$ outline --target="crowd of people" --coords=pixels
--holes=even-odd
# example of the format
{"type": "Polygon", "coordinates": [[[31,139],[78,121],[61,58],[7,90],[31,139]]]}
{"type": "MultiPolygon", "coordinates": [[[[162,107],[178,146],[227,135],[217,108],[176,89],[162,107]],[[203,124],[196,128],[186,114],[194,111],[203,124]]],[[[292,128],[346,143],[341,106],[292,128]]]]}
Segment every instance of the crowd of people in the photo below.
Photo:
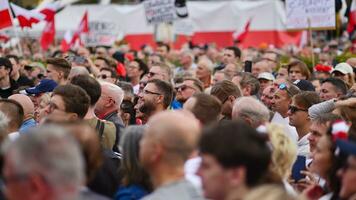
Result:
{"type": "Polygon", "coordinates": [[[161,199],[180,200],[210,199],[215,200],[292,200],[296,199],[315,200],[356,199],[356,87],[355,83],[356,63],[356,48],[340,48],[339,41],[326,41],[313,48],[277,48],[270,46],[240,49],[236,46],[218,48],[213,45],[188,45],[173,50],[169,44],[158,42],[154,48],[146,44],[139,50],[130,50],[128,46],[88,48],[81,46],[64,53],[54,49],[45,54],[37,53],[30,54],[25,50],[21,56],[16,49],[0,49],[0,125],[1,169],[0,178],[2,187],[0,199],[18,200],[73,199],[157,200],[161,199]],[[305,58],[313,58],[311,63],[305,58]]]}

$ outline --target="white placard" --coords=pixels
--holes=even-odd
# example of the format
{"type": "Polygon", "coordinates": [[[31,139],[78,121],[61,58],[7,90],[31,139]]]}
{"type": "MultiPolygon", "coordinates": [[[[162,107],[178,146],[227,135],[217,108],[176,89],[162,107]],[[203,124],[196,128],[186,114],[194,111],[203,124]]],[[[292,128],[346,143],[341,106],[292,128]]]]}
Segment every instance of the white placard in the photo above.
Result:
{"type": "Polygon", "coordinates": [[[335,28],[336,19],[335,16],[335,0],[286,0],[287,29],[307,29],[309,26],[308,20],[310,20],[310,27],[314,29],[321,29],[325,28],[326,29],[335,28]]]}
{"type": "Polygon", "coordinates": [[[120,32],[119,26],[116,23],[107,21],[90,21],[89,24],[90,31],[89,35],[85,38],[86,40],[86,45],[89,46],[96,46],[100,45],[111,46],[116,40],[120,34],[121,30],[120,32]]]}
{"type": "Polygon", "coordinates": [[[158,24],[164,22],[171,22],[177,19],[176,9],[174,4],[176,0],[147,0],[143,2],[145,3],[144,4],[146,19],[148,24],[158,24]]]}

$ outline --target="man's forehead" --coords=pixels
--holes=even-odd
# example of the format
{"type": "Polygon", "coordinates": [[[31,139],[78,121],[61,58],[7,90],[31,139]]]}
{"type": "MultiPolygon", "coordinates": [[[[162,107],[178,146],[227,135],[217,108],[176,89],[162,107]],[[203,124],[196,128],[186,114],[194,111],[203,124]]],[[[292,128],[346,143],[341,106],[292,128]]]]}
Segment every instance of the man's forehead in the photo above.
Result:
{"type": "Polygon", "coordinates": [[[159,66],[152,66],[150,70],[150,72],[160,72],[161,70],[159,66]]]}

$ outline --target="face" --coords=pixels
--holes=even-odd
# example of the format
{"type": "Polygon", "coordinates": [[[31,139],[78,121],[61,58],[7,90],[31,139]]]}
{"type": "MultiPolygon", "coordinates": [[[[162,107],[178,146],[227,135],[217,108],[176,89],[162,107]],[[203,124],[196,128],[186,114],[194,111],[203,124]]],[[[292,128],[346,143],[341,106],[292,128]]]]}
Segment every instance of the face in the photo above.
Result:
{"type": "Polygon", "coordinates": [[[265,88],[262,93],[261,97],[261,101],[269,108],[271,108],[272,104],[273,97],[274,93],[275,90],[273,86],[269,86],[265,88]]]}
{"type": "Polygon", "coordinates": [[[331,144],[327,136],[325,135],[320,138],[320,139],[315,149],[312,153],[313,162],[311,164],[311,171],[318,174],[319,175],[323,178],[327,178],[328,171],[329,171],[331,167],[332,159],[331,144]]]}
{"type": "Polygon", "coordinates": [[[166,57],[168,53],[168,49],[164,46],[159,46],[158,48],[157,46],[156,53],[164,58],[166,57]]]}
{"type": "Polygon", "coordinates": [[[340,197],[344,199],[347,199],[356,194],[356,185],[355,187],[356,179],[356,157],[354,156],[349,156],[348,160],[347,161],[347,167],[341,171],[343,172],[339,173],[341,174],[342,184],[341,190],[339,194],[340,197]]]}
{"type": "Polygon", "coordinates": [[[160,67],[156,66],[152,66],[148,74],[148,79],[151,80],[155,79],[164,80],[165,78],[165,77],[160,67]]]}
{"type": "Polygon", "coordinates": [[[264,61],[260,61],[260,62],[255,63],[252,68],[252,74],[256,77],[258,77],[259,74],[263,72],[270,72],[271,70],[269,68],[268,63],[264,61]]]}
{"type": "Polygon", "coordinates": [[[108,66],[104,60],[100,59],[96,59],[94,62],[94,65],[99,69],[108,67],[108,66]]]}
{"type": "Polygon", "coordinates": [[[273,83],[274,82],[266,79],[259,79],[260,87],[260,91],[264,91],[265,88],[272,85],[273,83]]]}
{"type": "Polygon", "coordinates": [[[297,80],[299,80],[306,79],[306,78],[302,73],[301,69],[297,66],[294,66],[290,68],[289,73],[288,75],[290,80],[293,82],[297,80]]]}
{"type": "Polygon", "coordinates": [[[63,75],[62,72],[58,71],[53,65],[49,64],[47,66],[47,78],[52,80],[58,83],[59,83],[62,78],[63,75]]]}
{"type": "Polygon", "coordinates": [[[288,105],[290,104],[291,100],[288,95],[287,91],[283,90],[277,90],[275,94],[274,93],[273,98],[271,102],[272,108],[273,111],[278,112],[281,114],[287,113],[288,109],[288,105]]]}
{"type": "Polygon", "coordinates": [[[102,86],[101,89],[102,90],[101,95],[96,104],[95,105],[95,113],[98,115],[107,114],[110,108],[110,112],[114,105],[115,107],[115,102],[113,98],[109,96],[111,95],[109,93],[107,89],[107,88],[102,86]]]}
{"type": "Polygon", "coordinates": [[[199,79],[203,79],[210,76],[211,75],[209,70],[208,67],[207,67],[205,62],[202,61],[198,63],[196,73],[196,77],[199,79]]]}
{"type": "Polygon", "coordinates": [[[10,70],[5,68],[5,66],[0,66],[0,80],[5,79],[7,77],[9,77],[10,71],[10,70]]]}
{"type": "Polygon", "coordinates": [[[127,67],[127,76],[130,78],[138,78],[142,75],[143,71],[141,71],[139,67],[139,63],[135,62],[137,61],[133,61],[129,63],[127,67]]]}
{"type": "Polygon", "coordinates": [[[289,120],[289,124],[292,126],[299,127],[303,126],[307,123],[309,122],[309,118],[307,109],[304,108],[297,104],[293,98],[291,105],[289,106],[296,109],[296,111],[293,111],[293,109],[289,109],[288,112],[289,120]]]}
{"type": "Polygon", "coordinates": [[[148,115],[155,111],[158,104],[163,102],[163,95],[161,95],[156,86],[152,83],[147,83],[147,84],[143,90],[138,96],[139,96],[139,103],[137,104],[140,104],[138,108],[141,112],[148,115]]]}
{"type": "Polygon", "coordinates": [[[194,94],[198,91],[198,90],[194,84],[195,83],[191,80],[185,80],[182,85],[178,87],[176,97],[177,101],[185,103],[184,102],[194,94]]]}
{"type": "Polygon", "coordinates": [[[341,94],[337,92],[335,88],[331,83],[327,82],[326,82],[321,85],[320,93],[320,97],[322,101],[324,101],[339,97],[341,94]]]}
{"type": "Polygon", "coordinates": [[[277,79],[286,79],[288,76],[288,70],[285,68],[280,68],[278,71],[277,75],[277,79]]]}
{"type": "Polygon", "coordinates": [[[225,49],[223,51],[223,62],[225,65],[230,63],[234,63],[236,62],[236,58],[233,50],[225,49]]]}
{"type": "Polygon", "coordinates": [[[213,156],[207,154],[203,154],[202,157],[202,162],[197,173],[200,177],[202,181],[202,185],[204,193],[204,196],[208,199],[225,199],[225,196],[227,192],[227,188],[226,186],[227,180],[228,180],[224,169],[217,161],[213,156]]]}
{"type": "Polygon", "coordinates": [[[332,75],[333,77],[338,78],[342,80],[346,83],[350,82],[349,81],[349,76],[348,78],[347,74],[344,74],[338,71],[336,71],[332,73],[332,75]]]}
{"type": "Polygon", "coordinates": [[[227,64],[223,70],[225,74],[229,77],[230,77],[230,79],[234,76],[237,71],[236,66],[235,64],[227,64]]]}
{"type": "Polygon", "coordinates": [[[116,83],[116,79],[113,77],[112,76],[111,72],[106,70],[101,70],[98,75],[97,77],[98,79],[99,80],[115,84],[116,83]]]}
{"type": "Polygon", "coordinates": [[[314,120],[311,124],[310,129],[310,133],[308,137],[310,149],[310,152],[313,152],[316,148],[317,144],[322,136],[326,134],[328,128],[327,124],[322,124],[315,121],[314,120]]]}
{"type": "Polygon", "coordinates": [[[13,76],[18,73],[20,69],[20,65],[18,64],[14,58],[11,58],[9,59],[12,65],[12,66],[11,76],[13,76]]]}
{"type": "Polygon", "coordinates": [[[212,84],[213,85],[214,85],[219,82],[225,80],[225,74],[222,72],[216,72],[213,77],[212,84]]]}
{"type": "Polygon", "coordinates": [[[65,110],[65,104],[61,96],[57,95],[53,95],[51,98],[49,103],[45,109],[46,114],[47,112],[47,117],[52,120],[58,122],[63,122],[71,120],[73,120],[73,113],[67,113],[65,110]]]}
{"type": "Polygon", "coordinates": [[[47,115],[49,114],[46,111],[46,107],[47,107],[49,103],[48,100],[42,98],[38,98],[40,99],[39,102],[38,107],[36,107],[35,112],[35,118],[37,122],[41,122],[42,119],[47,115]]]}

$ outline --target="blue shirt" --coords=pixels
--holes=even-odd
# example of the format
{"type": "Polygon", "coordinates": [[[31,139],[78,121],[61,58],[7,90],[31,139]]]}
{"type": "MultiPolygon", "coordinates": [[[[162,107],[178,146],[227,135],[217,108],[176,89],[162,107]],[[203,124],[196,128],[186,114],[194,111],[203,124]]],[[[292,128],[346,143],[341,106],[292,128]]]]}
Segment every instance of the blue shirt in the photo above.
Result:
{"type": "Polygon", "coordinates": [[[173,110],[178,110],[183,108],[183,107],[182,103],[178,102],[175,98],[171,103],[170,108],[173,110]]]}
{"type": "Polygon", "coordinates": [[[114,199],[117,200],[138,200],[142,198],[148,194],[148,191],[146,190],[142,187],[138,185],[129,185],[131,186],[123,187],[125,186],[120,186],[118,190],[115,195],[114,199]]]}
{"type": "Polygon", "coordinates": [[[23,122],[19,130],[19,133],[22,134],[27,132],[27,130],[31,128],[36,126],[37,125],[36,121],[32,118],[29,119],[23,122]]]}

